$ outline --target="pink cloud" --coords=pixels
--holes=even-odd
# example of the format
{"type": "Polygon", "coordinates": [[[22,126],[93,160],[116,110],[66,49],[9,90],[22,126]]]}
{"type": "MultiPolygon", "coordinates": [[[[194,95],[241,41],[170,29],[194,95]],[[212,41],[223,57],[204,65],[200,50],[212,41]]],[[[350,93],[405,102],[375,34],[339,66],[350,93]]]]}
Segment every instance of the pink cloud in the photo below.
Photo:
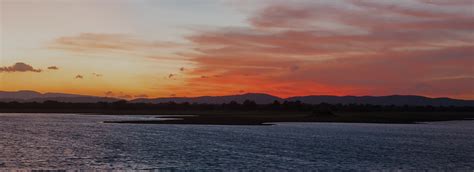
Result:
{"type": "Polygon", "coordinates": [[[358,95],[371,94],[421,94],[429,96],[449,96],[474,98],[470,90],[462,89],[458,92],[440,91],[452,89],[455,84],[443,84],[447,82],[461,84],[458,88],[466,88],[470,82],[441,80],[427,83],[427,78],[438,78],[458,76],[472,76],[474,68],[472,61],[474,52],[474,37],[471,32],[474,28],[474,16],[457,9],[464,7],[454,4],[462,4],[466,1],[458,1],[448,4],[437,1],[414,0],[409,4],[392,4],[384,1],[349,1],[341,6],[308,2],[304,3],[272,3],[249,18],[250,28],[225,28],[215,31],[204,31],[188,37],[195,47],[196,54],[188,54],[197,65],[196,68],[183,71],[191,77],[185,87],[193,90],[187,90],[182,87],[171,87],[173,91],[184,95],[196,92],[215,95],[220,94],[233,93],[243,90],[250,92],[265,92],[282,96],[288,96],[310,94],[334,94],[339,95],[354,94],[358,95]],[[421,84],[429,85],[430,91],[414,89],[421,84]],[[429,4],[437,6],[427,8],[429,4]],[[216,75],[222,77],[207,77],[216,75]]]}

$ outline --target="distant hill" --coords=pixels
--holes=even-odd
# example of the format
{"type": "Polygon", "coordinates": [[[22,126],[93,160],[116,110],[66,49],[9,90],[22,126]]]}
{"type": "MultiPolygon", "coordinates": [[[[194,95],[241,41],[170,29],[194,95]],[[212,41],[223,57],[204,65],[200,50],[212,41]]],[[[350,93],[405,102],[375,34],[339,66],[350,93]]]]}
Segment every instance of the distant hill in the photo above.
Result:
{"type": "Polygon", "coordinates": [[[304,103],[313,104],[325,103],[334,104],[361,104],[384,105],[419,105],[424,106],[428,105],[437,106],[474,106],[474,100],[462,100],[446,98],[430,98],[421,96],[405,95],[393,95],[389,96],[313,96],[291,97],[285,100],[292,101],[296,101],[298,100],[304,103]]]}
{"type": "Polygon", "coordinates": [[[198,103],[217,104],[228,103],[232,101],[237,101],[235,102],[241,103],[245,101],[246,100],[250,100],[254,101],[258,104],[268,104],[274,102],[275,100],[280,101],[284,101],[284,99],[274,96],[266,94],[254,93],[248,93],[246,94],[239,95],[219,96],[213,96],[191,97],[176,97],[164,98],[144,99],[146,98],[132,100],[131,102],[148,103],[160,103],[174,101],[172,102],[181,103],[185,102],[194,103],[198,103]]]}
{"type": "Polygon", "coordinates": [[[310,96],[292,97],[284,99],[274,96],[266,94],[249,93],[248,94],[225,96],[218,96],[210,97],[212,96],[194,97],[189,98],[183,97],[162,98],[146,99],[138,99],[132,100],[132,102],[147,103],[157,103],[170,102],[172,101],[178,103],[188,102],[193,103],[201,103],[216,104],[227,103],[231,101],[235,101],[241,103],[246,100],[252,100],[259,104],[268,104],[273,102],[276,100],[281,102],[286,101],[300,101],[304,103],[311,104],[329,103],[330,104],[361,104],[384,105],[419,105],[426,106],[424,105],[441,106],[474,106],[474,100],[462,100],[446,98],[430,98],[421,96],[405,95],[379,96],[310,96]]]}
{"type": "Polygon", "coordinates": [[[28,99],[37,98],[41,96],[42,96],[42,94],[38,92],[32,91],[23,90],[21,91],[12,92],[4,91],[0,91],[0,99],[28,99]]]}
{"type": "Polygon", "coordinates": [[[100,97],[83,95],[70,94],[58,93],[45,93],[43,94],[38,92],[26,90],[16,91],[12,92],[4,91],[0,91],[0,102],[9,102],[13,101],[22,102],[43,102],[48,100],[55,101],[63,102],[80,103],[85,103],[106,102],[110,102],[119,101],[120,99],[104,97],[100,97]]]}
{"type": "MultiPolygon", "coordinates": [[[[249,93],[240,95],[216,96],[188,97],[145,98],[130,100],[133,103],[159,103],[172,102],[181,103],[185,102],[194,103],[220,104],[234,101],[241,103],[246,100],[250,100],[254,101],[258,104],[268,104],[277,101],[281,102],[288,101],[300,101],[304,103],[311,104],[329,103],[330,104],[361,104],[384,105],[415,105],[450,106],[474,106],[474,100],[463,100],[447,98],[430,98],[421,96],[405,95],[377,96],[327,96],[323,95],[309,96],[292,97],[284,99],[267,94],[255,93],[249,93]]],[[[91,103],[100,102],[112,102],[122,100],[120,99],[112,98],[70,94],[56,93],[46,93],[44,94],[33,91],[20,91],[12,92],[0,91],[0,102],[8,102],[12,101],[25,102],[41,102],[49,100],[64,102],[71,102],[75,103],[82,102],[87,102],[91,103]]]]}

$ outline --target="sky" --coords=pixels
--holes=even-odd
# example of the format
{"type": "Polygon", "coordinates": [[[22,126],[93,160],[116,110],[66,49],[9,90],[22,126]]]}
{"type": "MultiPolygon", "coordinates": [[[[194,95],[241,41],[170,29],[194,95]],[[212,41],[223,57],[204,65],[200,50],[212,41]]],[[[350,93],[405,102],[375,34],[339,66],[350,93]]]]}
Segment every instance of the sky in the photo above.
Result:
{"type": "Polygon", "coordinates": [[[113,97],[128,99],[148,97],[188,97],[208,95],[228,95],[248,93],[266,93],[282,97],[309,95],[419,95],[431,97],[448,97],[464,99],[474,99],[474,0],[154,0],[0,0],[0,91],[32,90],[42,92],[58,92],[113,97]]]}

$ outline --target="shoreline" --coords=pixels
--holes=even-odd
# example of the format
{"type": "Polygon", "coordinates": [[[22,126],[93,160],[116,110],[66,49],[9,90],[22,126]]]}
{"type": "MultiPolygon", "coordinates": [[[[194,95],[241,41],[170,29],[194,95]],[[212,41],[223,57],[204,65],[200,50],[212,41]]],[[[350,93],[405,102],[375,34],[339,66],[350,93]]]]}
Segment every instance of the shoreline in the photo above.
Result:
{"type": "Polygon", "coordinates": [[[316,122],[325,123],[366,123],[389,124],[417,124],[427,122],[465,120],[474,120],[474,113],[470,112],[386,112],[382,111],[368,112],[336,112],[327,114],[323,113],[291,112],[263,111],[122,111],[92,112],[87,110],[75,111],[71,110],[66,112],[61,110],[56,111],[50,110],[46,110],[34,111],[30,110],[16,111],[9,111],[7,112],[0,110],[0,113],[67,113],[81,115],[125,115],[136,116],[141,115],[152,116],[156,119],[138,120],[125,120],[103,121],[103,123],[128,124],[154,124],[158,125],[163,124],[201,125],[238,125],[261,126],[270,126],[280,122],[293,122],[312,123],[316,122]]]}
{"type": "Polygon", "coordinates": [[[131,124],[172,124],[195,125],[238,125],[265,126],[276,125],[271,123],[288,122],[315,123],[315,122],[324,123],[366,123],[389,124],[417,124],[427,122],[429,122],[463,120],[473,120],[474,116],[469,113],[461,113],[451,114],[453,113],[431,112],[430,114],[422,112],[375,112],[365,113],[341,113],[333,115],[320,116],[302,115],[294,115],[290,114],[284,115],[207,115],[181,116],[177,115],[166,117],[158,117],[160,120],[133,120],[111,121],[105,121],[102,123],[131,124]]]}

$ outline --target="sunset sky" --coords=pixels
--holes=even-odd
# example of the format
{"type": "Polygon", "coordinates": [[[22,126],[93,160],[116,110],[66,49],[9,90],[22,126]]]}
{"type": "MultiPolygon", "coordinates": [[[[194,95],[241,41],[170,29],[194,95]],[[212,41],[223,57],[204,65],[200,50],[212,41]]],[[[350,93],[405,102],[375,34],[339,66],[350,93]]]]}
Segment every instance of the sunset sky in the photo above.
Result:
{"type": "Polygon", "coordinates": [[[266,93],[283,97],[306,95],[377,95],[410,94],[434,97],[447,97],[467,99],[474,99],[474,0],[0,0],[1,11],[0,30],[0,91],[32,90],[43,92],[57,92],[125,98],[182,96],[225,95],[253,92],[266,93]]]}

